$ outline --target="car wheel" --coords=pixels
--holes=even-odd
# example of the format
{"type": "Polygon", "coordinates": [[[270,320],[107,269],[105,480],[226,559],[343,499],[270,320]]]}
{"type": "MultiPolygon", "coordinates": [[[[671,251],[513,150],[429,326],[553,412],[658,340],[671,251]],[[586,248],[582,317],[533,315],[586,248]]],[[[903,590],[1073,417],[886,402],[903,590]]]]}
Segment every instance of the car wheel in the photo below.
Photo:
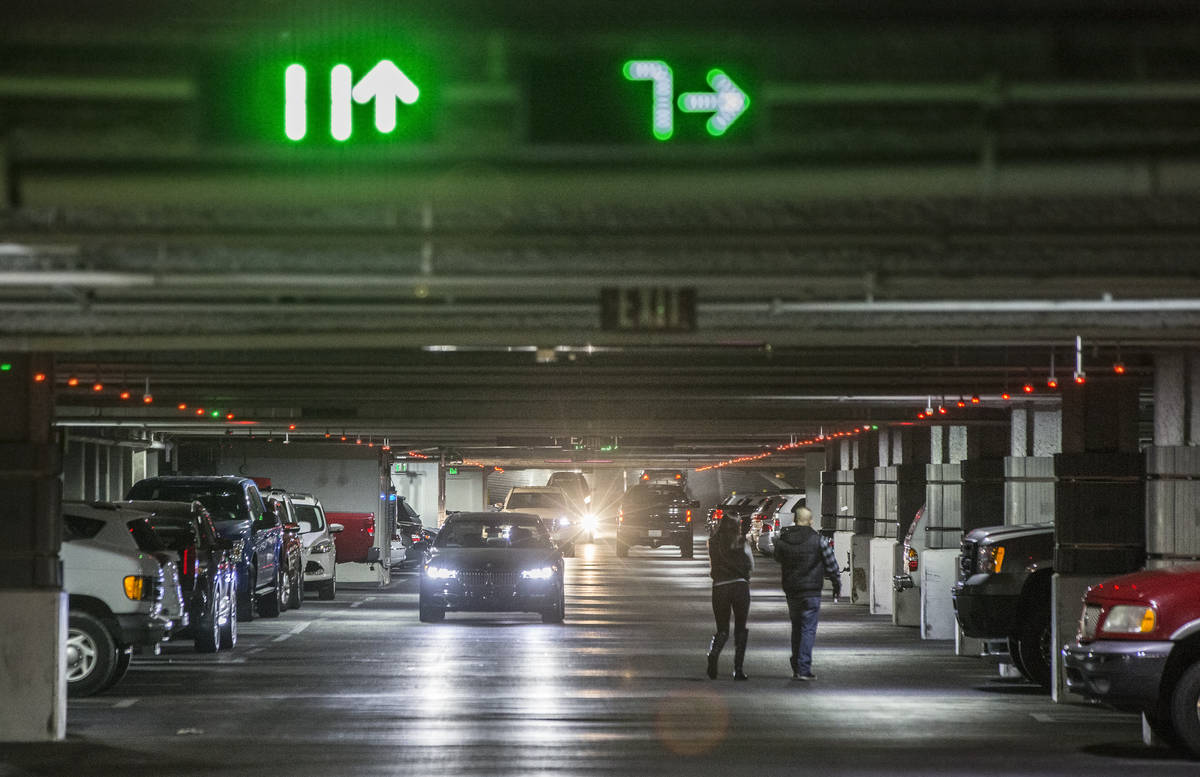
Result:
{"type": "Polygon", "coordinates": [[[224,649],[231,649],[236,646],[238,638],[238,611],[236,607],[231,607],[225,624],[221,626],[220,637],[220,647],[224,649]]]}
{"type": "Polygon", "coordinates": [[[548,624],[559,624],[563,623],[565,615],[565,595],[562,587],[559,587],[558,596],[555,603],[541,613],[542,622],[548,624]]]}
{"type": "Polygon", "coordinates": [[[113,673],[106,682],[101,691],[105,690],[117,684],[127,673],[131,663],[132,653],[130,649],[118,650],[118,656],[113,673]]]}
{"type": "Polygon", "coordinates": [[[284,583],[284,572],[282,566],[277,564],[274,587],[271,591],[261,596],[258,601],[258,611],[261,616],[269,618],[277,617],[284,609],[284,603],[286,596],[286,591],[284,583]]]}
{"type": "Polygon", "coordinates": [[[445,608],[434,604],[428,603],[423,600],[419,601],[419,621],[426,623],[438,622],[444,620],[445,614],[445,608]]]}
{"type": "Polygon", "coordinates": [[[319,598],[322,600],[334,600],[336,593],[336,580],[330,580],[329,582],[323,583],[319,589],[319,598]]]}
{"type": "Polygon", "coordinates": [[[215,590],[207,597],[202,615],[194,626],[195,631],[194,640],[195,650],[200,653],[213,653],[218,651],[221,645],[221,629],[219,613],[220,606],[215,590]]]}
{"type": "Polygon", "coordinates": [[[1045,606],[1036,606],[1029,614],[1026,620],[1019,625],[1018,638],[1018,649],[1021,665],[1026,669],[1026,675],[1030,680],[1046,689],[1050,689],[1051,673],[1050,663],[1052,637],[1049,608],[1045,606]]]}
{"type": "Polygon", "coordinates": [[[66,650],[66,670],[68,695],[74,697],[88,696],[107,688],[120,659],[120,651],[109,631],[96,617],[83,612],[70,612],[69,617],[66,650]]]}
{"type": "Polygon", "coordinates": [[[1169,709],[1170,699],[1166,699],[1165,703],[1160,703],[1161,709],[1153,712],[1147,710],[1143,712],[1147,724],[1156,738],[1171,748],[1183,748],[1183,743],[1173,726],[1169,709]]]}
{"type": "Polygon", "coordinates": [[[249,579],[247,583],[245,594],[239,593],[237,597],[238,602],[237,607],[239,619],[244,622],[249,622],[254,620],[255,616],[254,599],[254,595],[257,585],[258,572],[256,562],[250,569],[249,579]]]}
{"type": "Polygon", "coordinates": [[[1195,662],[1185,671],[1176,683],[1170,697],[1170,709],[1171,725],[1179,742],[1195,756],[1200,757],[1200,662],[1195,662]]]}
{"type": "Polygon", "coordinates": [[[291,569],[281,561],[278,565],[279,574],[280,578],[278,587],[279,595],[279,612],[282,613],[288,610],[290,606],[291,582],[291,569]]]}
{"type": "Polygon", "coordinates": [[[1020,658],[1019,640],[1014,636],[1008,637],[1008,649],[1012,664],[1019,672],[1024,679],[1030,682],[1036,682],[1029,675],[1020,658]]]}
{"type": "Polygon", "coordinates": [[[297,609],[301,607],[303,603],[303,582],[302,573],[297,570],[293,570],[291,587],[288,604],[290,608],[297,609]]]}

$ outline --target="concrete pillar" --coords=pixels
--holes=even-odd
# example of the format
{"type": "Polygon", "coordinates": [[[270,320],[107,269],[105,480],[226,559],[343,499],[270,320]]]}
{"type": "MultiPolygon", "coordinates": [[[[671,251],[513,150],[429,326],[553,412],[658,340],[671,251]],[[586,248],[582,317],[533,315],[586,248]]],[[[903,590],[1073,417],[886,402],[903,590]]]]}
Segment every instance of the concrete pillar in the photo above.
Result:
{"type": "Polygon", "coordinates": [[[4,360],[10,368],[0,371],[0,402],[6,410],[0,414],[0,515],[4,536],[4,563],[0,565],[0,700],[0,742],[61,740],[65,735],[66,714],[65,641],[68,599],[62,590],[62,573],[58,554],[61,543],[60,506],[61,502],[60,461],[53,431],[53,359],[43,355],[22,355],[4,360]],[[44,380],[34,381],[34,374],[46,375],[44,380]]]}
{"type": "Polygon", "coordinates": [[[1081,597],[1087,586],[1112,576],[1139,569],[1144,561],[1146,535],[1144,461],[1138,450],[1137,417],[1139,387],[1135,381],[1123,379],[1089,381],[1084,387],[1071,384],[1063,388],[1063,453],[1054,456],[1056,545],[1052,594],[1052,637],[1053,641],[1052,696],[1056,701],[1067,701],[1059,648],[1073,639],[1082,605],[1081,597]]]}
{"type": "Polygon", "coordinates": [[[840,440],[832,443],[825,448],[826,461],[821,484],[820,500],[821,532],[832,536],[835,555],[841,569],[841,588],[843,595],[850,598],[854,589],[853,578],[852,545],[854,536],[853,495],[853,473],[849,468],[848,448],[840,440]],[[848,467],[841,467],[844,462],[848,467]]]}

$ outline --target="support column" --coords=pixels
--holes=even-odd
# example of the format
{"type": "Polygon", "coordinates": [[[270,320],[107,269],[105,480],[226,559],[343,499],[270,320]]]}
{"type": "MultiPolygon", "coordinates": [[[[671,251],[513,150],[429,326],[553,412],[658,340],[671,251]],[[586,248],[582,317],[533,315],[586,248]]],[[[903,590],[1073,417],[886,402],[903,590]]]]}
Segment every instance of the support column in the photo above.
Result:
{"type": "Polygon", "coordinates": [[[841,569],[841,589],[844,596],[849,596],[853,588],[853,580],[851,552],[854,533],[854,492],[853,473],[850,466],[850,452],[847,440],[828,441],[825,451],[825,469],[822,473],[820,512],[822,533],[832,536],[835,555],[841,569]]]}
{"type": "Polygon", "coordinates": [[[1053,455],[1061,452],[1061,411],[1056,409],[1041,409],[1031,405],[1012,409],[1012,440],[1010,456],[1005,459],[1005,496],[1004,523],[1009,526],[1054,521],[1054,474],[1053,455]]]}
{"type": "Polygon", "coordinates": [[[1063,390],[1062,453],[1054,456],[1056,545],[1051,603],[1052,613],[1052,695],[1055,701],[1067,701],[1060,648],[1074,638],[1086,588],[1114,575],[1136,570],[1143,565],[1145,550],[1145,489],[1143,456],[1138,452],[1137,419],[1139,386],[1135,380],[1113,379],[1090,382],[1084,386],[1068,385],[1063,390]]]}
{"type": "Polygon", "coordinates": [[[900,546],[926,496],[926,467],[929,457],[929,429],[920,427],[906,428],[886,428],[879,431],[879,465],[874,472],[874,538],[871,544],[871,613],[876,614],[892,614],[894,623],[916,626],[919,618],[919,595],[914,589],[898,592],[894,590],[894,577],[901,572],[900,546]]]}
{"type": "Polygon", "coordinates": [[[0,700],[0,740],[9,742],[61,740],[65,735],[66,714],[65,643],[68,598],[62,590],[62,573],[58,554],[61,543],[60,512],[61,499],[60,458],[53,434],[52,358],[44,355],[0,356],[7,369],[0,369],[0,402],[6,411],[0,414],[0,519],[5,539],[0,555],[0,700]],[[40,381],[33,380],[38,373],[46,377],[40,381]]]}
{"type": "MultiPolygon", "coordinates": [[[[851,441],[854,450],[853,475],[853,536],[851,550],[852,567],[850,597],[851,603],[868,605],[873,613],[878,611],[871,584],[872,562],[871,549],[876,530],[875,515],[875,473],[879,460],[879,443],[872,433],[851,441]]],[[[890,613],[890,600],[886,611],[890,613]]],[[[880,527],[887,526],[885,521],[880,527]]]]}
{"type": "Polygon", "coordinates": [[[1155,431],[1154,445],[1146,450],[1147,491],[1146,514],[1147,567],[1159,568],[1200,559],[1200,531],[1195,518],[1196,505],[1200,505],[1200,447],[1200,351],[1166,351],[1155,355],[1154,408],[1155,431]]]}

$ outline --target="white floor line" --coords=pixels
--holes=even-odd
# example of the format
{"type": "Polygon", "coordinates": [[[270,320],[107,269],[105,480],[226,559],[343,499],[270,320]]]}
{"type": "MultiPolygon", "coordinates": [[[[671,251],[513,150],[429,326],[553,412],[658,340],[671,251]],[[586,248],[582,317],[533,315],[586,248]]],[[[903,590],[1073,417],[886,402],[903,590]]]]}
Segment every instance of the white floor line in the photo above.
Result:
{"type": "Polygon", "coordinates": [[[113,709],[123,709],[131,707],[138,703],[139,699],[135,698],[125,698],[127,699],[122,699],[113,704],[113,709]]]}
{"type": "Polygon", "coordinates": [[[291,630],[290,634],[299,634],[312,625],[312,621],[306,621],[295,624],[291,630]]]}
{"type": "Polygon", "coordinates": [[[275,642],[281,642],[285,641],[289,639],[293,636],[293,633],[287,633],[274,637],[272,641],[275,642]]]}

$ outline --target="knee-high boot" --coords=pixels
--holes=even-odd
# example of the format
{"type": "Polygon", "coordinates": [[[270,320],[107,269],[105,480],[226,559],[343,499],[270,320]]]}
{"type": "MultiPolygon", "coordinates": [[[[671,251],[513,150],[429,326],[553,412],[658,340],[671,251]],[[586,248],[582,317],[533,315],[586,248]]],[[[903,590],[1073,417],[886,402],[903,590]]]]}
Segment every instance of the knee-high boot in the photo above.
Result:
{"type": "Polygon", "coordinates": [[[748,629],[735,631],[735,651],[733,680],[745,680],[749,679],[743,670],[743,666],[748,637],[748,629]]]}
{"type": "Polygon", "coordinates": [[[707,676],[711,679],[716,679],[717,675],[718,662],[719,656],[728,638],[728,632],[717,632],[712,635],[707,655],[707,676]]]}

